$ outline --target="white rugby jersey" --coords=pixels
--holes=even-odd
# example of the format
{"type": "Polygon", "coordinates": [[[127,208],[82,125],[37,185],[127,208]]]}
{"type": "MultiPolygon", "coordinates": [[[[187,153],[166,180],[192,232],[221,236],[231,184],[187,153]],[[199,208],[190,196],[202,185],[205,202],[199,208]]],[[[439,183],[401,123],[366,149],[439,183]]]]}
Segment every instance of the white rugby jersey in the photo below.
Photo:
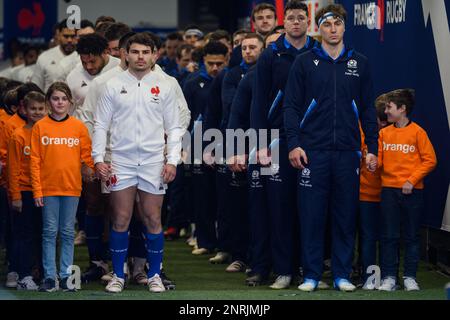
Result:
{"type": "Polygon", "coordinates": [[[112,162],[136,166],[164,162],[165,134],[167,135],[167,163],[177,166],[181,156],[181,139],[184,132],[181,126],[176,93],[172,86],[162,75],[155,72],[149,73],[139,80],[127,70],[107,82],[98,102],[94,118],[93,150],[92,154],[95,163],[104,162],[108,131],[110,131],[111,139],[112,162]]]}
{"type": "Polygon", "coordinates": [[[81,63],[81,61],[79,55],[77,51],[75,51],[69,55],[65,56],[60,62],[59,64],[60,70],[60,76],[59,81],[66,81],[66,79],[69,74],[77,65],[81,63]]]}
{"type": "Polygon", "coordinates": [[[62,51],[59,45],[44,52],[39,56],[36,64],[36,68],[32,78],[32,82],[36,84],[46,93],[51,84],[55,82],[60,80],[61,69],[59,66],[60,61],[66,56],[62,51]]]}
{"type": "Polygon", "coordinates": [[[162,68],[157,64],[155,64],[154,72],[160,73],[161,74],[169,81],[171,85],[174,89],[177,96],[178,106],[180,114],[180,121],[183,128],[187,130],[188,127],[190,123],[191,114],[187,103],[182,90],[178,82],[174,77],[170,76],[162,70],[162,68]]]}
{"type": "Polygon", "coordinates": [[[5,69],[0,72],[0,77],[3,77],[11,80],[15,80],[12,77],[17,71],[23,68],[24,68],[24,64],[22,64],[15,66],[11,66],[5,69]]]}
{"type": "Polygon", "coordinates": [[[25,83],[31,82],[33,74],[34,74],[36,68],[36,64],[31,64],[33,65],[26,66],[22,68],[16,70],[11,76],[12,79],[18,81],[25,83]]]}
{"type": "Polygon", "coordinates": [[[109,55],[109,60],[100,73],[97,75],[92,76],[84,69],[81,63],[76,66],[68,75],[66,81],[68,85],[71,90],[73,98],[73,104],[71,109],[68,114],[73,115],[75,111],[83,104],[90,85],[93,80],[100,75],[105,73],[120,64],[120,59],[110,56],[109,55]]]}
{"type": "Polygon", "coordinates": [[[82,106],[77,109],[74,114],[77,118],[84,122],[88,129],[91,137],[93,136],[94,122],[94,114],[97,107],[97,103],[99,98],[103,92],[104,87],[106,82],[125,71],[120,65],[115,67],[100,75],[93,80],[90,85],[82,106]]]}

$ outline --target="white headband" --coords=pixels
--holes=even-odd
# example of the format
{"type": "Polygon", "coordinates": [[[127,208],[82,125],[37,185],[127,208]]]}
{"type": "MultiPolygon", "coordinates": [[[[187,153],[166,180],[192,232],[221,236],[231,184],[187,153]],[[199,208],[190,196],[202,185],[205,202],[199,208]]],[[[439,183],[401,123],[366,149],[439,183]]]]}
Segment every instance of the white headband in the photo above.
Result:
{"type": "Polygon", "coordinates": [[[343,18],[340,16],[332,12],[327,12],[319,19],[318,24],[319,27],[327,20],[331,18],[334,18],[340,20],[344,23],[345,23],[343,18]]]}
{"type": "Polygon", "coordinates": [[[187,31],[186,29],[185,35],[193,35],[198,37],[199,38],[203,38],[204,35],[202,31],[198,29],[188,29],[187,31]]]}

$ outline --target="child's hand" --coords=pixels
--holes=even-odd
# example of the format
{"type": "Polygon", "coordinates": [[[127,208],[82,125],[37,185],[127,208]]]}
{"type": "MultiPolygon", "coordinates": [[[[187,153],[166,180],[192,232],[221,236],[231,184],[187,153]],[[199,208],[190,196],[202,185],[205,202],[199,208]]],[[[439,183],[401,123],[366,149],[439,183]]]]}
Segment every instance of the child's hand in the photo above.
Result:
{"type": "Polygon", "coordinates": [[[82,177],[83,181],[87,182],[91,182],[93,180],[94,176],[94,171],[89,167],[85,165],[83,165],[81,172],[82,173],[82,177]]]}
{"type": "Polygon", "coordinates": [[[408,181],[403,185],[402,189],[402,193],[406,195],[408,195],[412,194],[412,192],[414,188],[413,184],[412,184],[408,181]]]}
{"type": "Polygon", "coordinates": [[[12,206],[12,210],[16,212],[17,213],[21,213],[22,211],[22,200],[15,200],[11,202],[12,206]]]}
{"type": "Polygon", "coordinates": [[[41,198],[35,198],[34,200],[36,208],[37,207],[44,207],[44,204],[42,196],[41,198]]]}
{"type": "Polygon", "coordinates": [[[373,173],[374,172],[376,171],[378,164],[378,158],[374,154],[368,153],[366,157],[366,164],[368,171],[373,173]]]}

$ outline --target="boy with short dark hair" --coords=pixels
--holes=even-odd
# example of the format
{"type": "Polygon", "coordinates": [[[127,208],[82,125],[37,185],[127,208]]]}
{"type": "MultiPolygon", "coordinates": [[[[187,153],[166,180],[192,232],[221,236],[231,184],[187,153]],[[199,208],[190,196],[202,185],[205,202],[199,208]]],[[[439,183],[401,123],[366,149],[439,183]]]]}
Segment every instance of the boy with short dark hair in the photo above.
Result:
{"type": "Polygon", "coordinates": [[[37,92],[29,92],[24,99],[24,109],[26,116],[26,125],[16,129],[9,140],[7,161],[9,194],[11,198],[12,213],[11,216],[13,238],[15,243],[13,255],[17,257],[17,270],[19,278],[17,285],[17,290],[37,290],[38,287],[31,275],[33,265],[41,257],[40,242],[41,244],[40,236],[42,225],[41,209],[34,206],[33,196],[31,186],[30,162],[31,144],[31,134],[32,128],[36,122],[43,118],[47,113],[44,94],[37,92]]]}
{"type": "Polygon", "coordinates": [[[399,253],[400,232],[403,228],[403,239],[405,247],[404,262],[404,287],[405,291],[421,290],[416,280],[416,274],[419,260],[420,238],[419,232],[421,215],[423,210],[423,193],[424,185],[423,180],[435,167],[437,162],[435,152],[426,132],[409,118],[415,103],[415,92],[411,89],[400,89],[389,93],[385,111],[389,122],[393,124],[381,130],[379,138],[379,164],[381,171],[382,192],[381,198],[381,262],[382,282],[379,291],[393,291],[398,288],[396,276],[398,272],[400,258],[399,253]]]}

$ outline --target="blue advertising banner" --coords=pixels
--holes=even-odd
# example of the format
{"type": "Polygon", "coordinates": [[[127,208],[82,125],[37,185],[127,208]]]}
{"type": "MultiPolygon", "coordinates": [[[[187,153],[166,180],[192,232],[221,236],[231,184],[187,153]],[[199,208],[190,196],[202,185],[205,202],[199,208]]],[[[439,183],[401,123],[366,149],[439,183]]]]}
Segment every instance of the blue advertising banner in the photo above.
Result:
{"type": "Polygon", "coordinates": [[[353,0],[340,0],[348,12],[346,27],[346,43],[364,54],[370,59],[376,95],[398,88],[410,87],[416,90],[416,107],[411,118],[426,130],[435,148],[439,163],[436,169],[426,180],[426,211],[423,222],[428,226],[450,231],[450,204],[449,200],[450,162],[450,136],[449,132],[450,110],[450,30],[449,26],[450,0],[379,0],[375,1],[353,0]]]}
{"type": "Polygon", "coordinates": [[[12,1],[4,1],[4,26],[3,30],[4,36],[5,52],[7,56],[9,54],[7,46],[10,40],[15,38],[24,43],[43,44],[48,42],[52,36],[52,29],[57,21],[57,0],[16,0],[12,1]]]}

